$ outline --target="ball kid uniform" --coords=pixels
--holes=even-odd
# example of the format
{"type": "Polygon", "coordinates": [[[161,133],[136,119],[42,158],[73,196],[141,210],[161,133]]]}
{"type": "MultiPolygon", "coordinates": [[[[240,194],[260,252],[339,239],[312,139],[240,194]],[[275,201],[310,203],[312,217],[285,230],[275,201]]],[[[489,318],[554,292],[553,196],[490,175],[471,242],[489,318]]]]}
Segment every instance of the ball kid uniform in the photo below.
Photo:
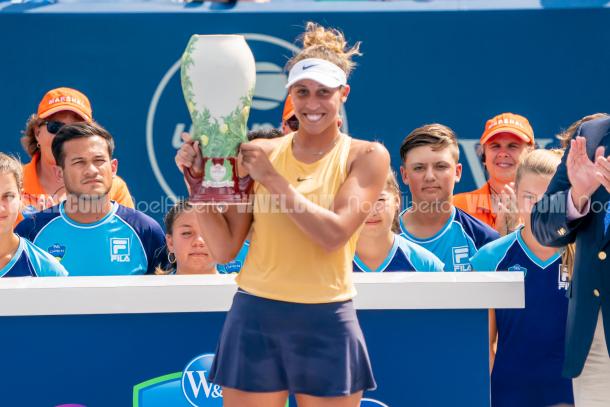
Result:
{"type": "Polygon", "coordinates": [[[244,263],[249,250],[250,244],[249,240],[245,240],[240,250],[235,258],[231,261],[227,263],[217,265],[217,270],[220,274],[224,274],[239,273],[244,263]]]}
{"type": "Polygon", "coordinates": [[[110,212],[97,222],[86,224],[76,222],[67,216],[64,209],[65,201],[58,205],[38,213],[22,221],[15,230],[17,234],[26,238],[59,260],[72,276],[134,275],[141,274],[152,274],[157,266],[167,269],[167,258],[165,254],[165,237],[162,230],[155,220],[142,213],[113,202],[110,212]]]}
{"type": "Polygon", "coordinates": [[[361,260],[356,253],[353,263],[354,272],[435,272],[444,270],[444,264],[433,254],[429,251],[409,241],[405,238],[395,233],[393,244],[385,259],[377,269],[372,270],[361,260]]]}
{"type": "Polygon", "coordinates": [[[498,338],[496,355],[491,379],[492,407],[535,407],[550,406],[563,403],[573,404],[572,381],[561,376],[562,371],[568,301],[566,294],[568,285],[567,270],[561,265],[561,253],[557,252],[547,260],[540,259],[528,248],[522,238],[522,228],[485,246],[470,260],[475,271],[520,271],[524,273],[525,297],[525,309],[495,309],[498,338]]]}
{"type": "Polygon", "coordinates": [[[498,238],[499,234],[487,225],[460,209],[453,206],[451,215],[446,224],[433,236],[425,239],[418,238],[409,233],[403,222],[403,216],[410,208],[405,209],[400,215],[399,219],[402,236],[414,243],[418,244],[434,254],[445,264],[445,271],[454,272],[471,271],[470,259],[482,246],[498,238]]]}
{"type": "MultiPolygon", "coordinates": [[[[357,234],[351,237],[344,246],[329,252],[313,241],[292,221],[282,208],[282,200],[270,194],[262,184],[256,183],[250,248],[243,268],[236,278],[239,288],[225,322],[209,378],[216,384],[245,391],[262,392],[286,390],[321,397],[343,396],[376,387],[373,377],[367,350],[351,299],[356,294],[352,279],[352,261],[355,253],[357,234]]],[[[332,149],[315,163],[304,163],[297,160],[292,151],[293,133],[281,139],[269,158],[276,171],[309,200],[325,208],[331,208],[335,195],[347,177],[347,165],[351,141],[348,136],[341,135],[332,149]]]]}
{"type": "Polygon", "coordinates": [[[68,274],[64,267],[53,257],[46,252],[37,247],[26,239],[19,237],[19,245],[11,260],[5,266],[0,269],[0,277],[22,277],[26,276],[39,277],[44,277],[67,276],[68,274]]]}

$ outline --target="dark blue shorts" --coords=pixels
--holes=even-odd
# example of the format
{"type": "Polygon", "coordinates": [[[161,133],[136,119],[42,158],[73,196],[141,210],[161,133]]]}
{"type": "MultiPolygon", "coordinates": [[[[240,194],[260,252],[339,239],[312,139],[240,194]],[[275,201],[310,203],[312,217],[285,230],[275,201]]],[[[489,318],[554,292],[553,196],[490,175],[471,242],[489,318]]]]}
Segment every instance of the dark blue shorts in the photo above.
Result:
{"type": "Polygon", "coordinates": [[[318,304],[303,304],[271,300],[251,295],[240,290],[236,294],[225,322],[209,377],[212,382],[222,386],[250,392],[270,392],[287,390],[291,393],[298,393],[321,397],[345,396],[363,390],[372,390],[376,387],[367,350],[352,301],[318,304]]]}

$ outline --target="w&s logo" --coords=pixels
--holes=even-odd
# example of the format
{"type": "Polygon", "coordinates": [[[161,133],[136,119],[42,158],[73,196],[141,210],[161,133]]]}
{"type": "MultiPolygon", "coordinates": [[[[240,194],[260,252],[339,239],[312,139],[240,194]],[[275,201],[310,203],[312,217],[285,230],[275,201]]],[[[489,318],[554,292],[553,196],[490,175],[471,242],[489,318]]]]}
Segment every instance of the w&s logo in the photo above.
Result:
{"type": "Polygon", "coordinates": [[[214,356],[213,354],[204,354],[194,359],[187,365],[182,374],[182,390],[185,397],[193,407],[209,407],[222,406],[222,391],[221,387],[210,382],[208,378],[214,356]]]}
{"type": "Polygon", "coordinates": [[[207,353],[196,357],[188,363],[182,372],[176,372],[153,378],[134,386],[133,393],[133,407],[219,407],[223,405],[222,391],[220,386],[214,384],[209,381],[209,372],[215,355],[207,353]]]}

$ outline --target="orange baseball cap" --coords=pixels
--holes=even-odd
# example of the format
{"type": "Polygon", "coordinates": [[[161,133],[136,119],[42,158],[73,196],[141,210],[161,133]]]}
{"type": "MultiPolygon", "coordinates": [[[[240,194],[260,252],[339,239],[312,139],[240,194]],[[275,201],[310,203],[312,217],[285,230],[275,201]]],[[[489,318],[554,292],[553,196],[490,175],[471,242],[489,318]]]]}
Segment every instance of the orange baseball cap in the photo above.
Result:
{"type": "Polygon", "coordinates": [[[482,145],[489,141],[494,136],[500,133],[511,133],[530,145],[534,143],[534,132],[528,120],[524,117],[520,115],[511,113],[503,113],[494,117],[486,122],[485,129],[480,139],[480,144],[482,145]]]}
{"type": "Polygon", "coordinates": [[[37,114],[39,118],[46,118],[57,112],[64,111],[71,111],[82,117],[85,121],[90,122],[92,121],[92,111],[90,103],[87,97],[82,93],[74,89],[65,87],[61,87],[49,91],[45,94],[38,107],[37,114]]]}
{"type": "Polygon", "coordinates": [[[285,102],[282,116],[282,120],[283,122],[290,118],[295,114],[292,99],[290,93],[286,98],[285,102]]]}

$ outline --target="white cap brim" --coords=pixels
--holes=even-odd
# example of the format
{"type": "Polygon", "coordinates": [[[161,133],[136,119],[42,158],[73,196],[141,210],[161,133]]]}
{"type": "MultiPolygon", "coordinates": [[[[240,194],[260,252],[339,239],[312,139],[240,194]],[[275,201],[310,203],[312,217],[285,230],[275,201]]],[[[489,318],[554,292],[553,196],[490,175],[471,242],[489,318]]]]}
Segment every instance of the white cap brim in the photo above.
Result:
{"type": "Polygon", "coordinates": [[[299,81],[308,79],[319,83],[326,87],[335,88],[346,85],[347,81],[346,75],[344,71],[333,63],[325,60],[313,58],[311,58],[300,61],[292,67],[289,73],[288,82],[285,88],[289,88],[299,81]]]}

